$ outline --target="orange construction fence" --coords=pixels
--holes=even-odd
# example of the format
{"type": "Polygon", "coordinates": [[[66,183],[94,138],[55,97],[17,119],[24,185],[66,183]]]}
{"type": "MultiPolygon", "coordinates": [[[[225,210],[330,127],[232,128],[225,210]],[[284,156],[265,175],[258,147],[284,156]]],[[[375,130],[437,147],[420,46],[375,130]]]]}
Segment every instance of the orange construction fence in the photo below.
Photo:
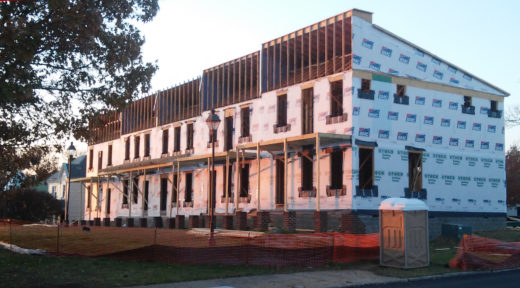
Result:
{"type": "Polygon", "coordinates": [[[112,257],[125,260],[140,261],[158,261],[179,264],[215,264],[289,266],[318,266],[334,263],[342,263],[379,258],[379,234],[347,234],[334,232],[317,233],[274,234],[243,231],[219,230],[211,237],[207,229],[182,230],[159,228],[135,228],[91,226],[85,229],[81,226],[50,225],[7,222],[0,222],[0,241],[11,243],[24,248],[43,249],[50,253],[61,255],[77,255],[91,257],[112,257]]]}
{"type": "Polygon", "coordinates": [[[481,237],[473,235],[464,235],[460,242],[456,255],[453,259],[451,259],[449,264],[451,268],[456,268],[464,270],[479,270],[502,269],[520,266],[520,242],[505,242],[489,238],[481,237]]]}

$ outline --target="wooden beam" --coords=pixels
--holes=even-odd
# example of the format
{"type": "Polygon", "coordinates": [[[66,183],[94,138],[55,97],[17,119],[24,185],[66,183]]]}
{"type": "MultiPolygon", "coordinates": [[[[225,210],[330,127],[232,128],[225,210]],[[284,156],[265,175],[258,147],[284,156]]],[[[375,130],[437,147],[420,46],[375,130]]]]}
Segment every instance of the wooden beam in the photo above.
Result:
{"type": "Polygon", "coordinates": [[[265,77],[266,85],[266,91],[263,92],[265,92],[271,90],[270,87],[270,79],[269,79],[271,75],[270,70],[271,65],[270,64],[270,53],[269,51],[271,46],[268,46],[264,48],[266,52],[265,51],[266,59],[265,61],[266,65],[265,77]]]}
{"type": "Polygon", "coordinates": [[[256,53],[256,71],[255,75],[256,79],[256,89],[255,94],[254,96],[256,97],[260,96],[261,85],[260,68],[260,57],[259,53],[256,53]]]}
{"type": "Polygon", "coordinates": [[[344,14],[342,22],[342,56],[341,54],[342,62],[342,70],[340,71],[345,71],[345,44],[346,46],[345,39],[345,26],[346,18],[344,14]]]}
{"type": "Polygon", "coordinates": [[[177,105],[176,100],[176,87],[173,87],[171,90],[170,94],[171,102],[171,107],[172,111],[171,116],[171,122],[175,122],[177,118],[176,119],[177,115],[176,110],[177,105]]]}
{"type": "MultiPolygon", "coordinates": [[[[179,211],[179,199],[180,181],[181,176],[180,171],[180,163],[181,162],[177,161],[177,187],[176,192],[177,194],[176,199],[177,197],[176,206],[176,216],[178,215],[179,211]]],[[[173,167],[172,168],[173,170],[173,167]]]]}
{"type": "MultiPolygon", "coordinates": [[[[172,171],[171,176],[172,174],[171,187],[171,198],[169,202],[169,219],[171,219],[173,207],[172,202],[174,193],[177,193],[177,188],[174,188],[175,185],[173,179],[174,181],[174,173],[175,168],[173,162],[172,165],[172,171]]],[[[178,200],[177,198],[177,200],[176,203],[178,200]]]]}
{"type": "Polygon", "coordinates": [[[282,86],[282,50],[282,40],[280,37],[279,42],[280,42],[278,47],[279,47],[278,51],[276,52],[279,54],[278,63],[278,82],[276,88],[281,88],[282,86]]]}
{"type": "MultiPolygon", "coordinates": [[[[144,211],[145,209],[144,210],[145,202],[147,205],[146,201],[147,202],[145,198],[145,194],[143,190],[142,197],[143,201],[142,202],[142,217],[144,217],[144,211]]],[[[144,172],[143,179],[143,188],[144,190],[146,179],[146,170],[142,171],[144,172]]]]}
{"type": "Polygon", "coordinates": [[[288,164],[287,153],[287,138],[284,138],[283,147],[284,145],[284,212],[287,212],[287,203],[288,199],[287,186],[287,168],[288,164]]]}
{"type": "Polygon", "coordinates": [[[289,81],[290,77],[290,72],[289,70],[291,58],[290,60],[290,42],[288,38],[285,43],[286,43],[286,78],[284,83],[284,87],[286,87],[290,85],[289,81]]]}
{"type": "Polygon", "coordinates": [[[300,81],[299,81],[300,83],[304,81],[304,34],[302,30],[302,34],[300,36],[300,81]]]}
{"type": "Polygon", "coordinates": [[[316,207],[316,211],[320,212],[320,161],[320,156],[321,152],[320,145],[320,137],[318,133],[316,136],[316,153],[317,169],[316,174],[317,180],[316,207]]]}
{"type": "MultiPolygon", "coordinates": [[[[302,150],[300,153],[301,156],[306,158],[307,159],[312,162],[315,160],[308,155],[309,154],[311,153],[307,152],[306,152],[302,150]]],[[[299,150],[293,147],[289,144],[290,147],[295,150],[299,150]]]]}
{"type": "Polygon", "coordinates": [[[329,19],[326,20],[325,31],[325,67],[325,72],[323,75],[323,76],[328,75],[328,55],[328,41],[329,43],[328,37],[329,19]]]}
{"type": "Polygon", "coordinates": [[[321,22],[317,23],[316,38],[317,38],[316,43],[317,45],[316,50],[316,73],[315,78],[318,78],[320,75],[320,53],[320,40],[321,22]]]}
{"type": "Polygon", "coordinates": [[[219,107],[221,105],[222,95],[218,95],[221,94],[221,83],[220,83],[222,80],[220,74],[221,74],[220,72],[221,68],[216,68],[218,69],[215,69],[217,74],[217,79],[216,81],[217,85],[216,92],[216,98],[217,102],[215,106],[213,107],[215,108],[219,107]]]}
{"type": "MultiPolygon", "coordinates": [[[[129,216],[127,217],[131,218],[131,210],[132,196],[132,192],[127,185],[127,191],[128,193],[127,198],[129,210],[129,216]]],[[[129,180],[130,187],[132,187],[132,172],[130,172],[129,178],[128,182],[129,180]]]]}
{"type": "Polygon", "coordinates": [[[239,174],[240,170],[239,157],[239,150],[237,147],[236,152],[236,157],[235,166],[236,172],[235,170],[236,175],[235,190],[235,210],[234,208],[235,213],[235,215],[239,207],[239,202],[240,184],[239,174]]]}
{"type": "Polygon", "coordinates": [[[297,62],[297,56],[296,58],[297,52],[297,47],[298,37],[295,32],[295,35],[293,41],[293,50],[292,54],[293,58],[293,71],[292,75],[293,77],[292,82],[291,84],[293,85],[298,82],[296,80],[296,75],[298,70],[297,68],[298,66],[296,62],[297,62]]]}
{"type": "MultiPolygon", "coordinates": [[[[144,196],[144,195],[143,191],[139,188],[139,185],[135,185],[133,179],[131,179],[132,186],[132,190],[131,193],[133,198],[133,187],[135,187],[136,188],[138,193],[137,194],[137,199],[136,199],[138,202],[138,198],[139,194],[140,194],[144,196]]],[[[144,174],[145,176],[147,175],[145,174],[144,174]]],[[[138,177],[140,176],[135,176],[138,177]]],[[[139,182],[139,179],[138,180],[139,182]]],[[[144,183],[144,180],[143,181],[144,183]]]]}
{"type": "Polygon", "coordinates": [[[239,78],[238,85],[238,101],[241,102],[242,100],[242,92],[241,94],[242,86],[242,71],[241,66],[242,68],[241,60],[238,60],[238,64],[239,64],[238,68],[239,72],[238,74],[239,78]]]}
{"type": "Polygon", "coordinates": [[[307,79],[304,79],[304,81],[306,81],[312,79],[311,74],[312,76],[312,32],[310,28],[308,33],[309,37],[308,42],[308,49],[307,51],[309,55],[308,55],[309,63],[308,67],[309,71],[307,79]]]}
{"type": "Polygon", "coordinates": [[[233,103],[235,103],[232,98],[231,81],[231,65],[233,64],[227,64],[227,69],[226,67],[227,73],[227,98],[226,96],[227,100],[226,105],[230,105],[233,103]]]}
{"type": "Polygon", "coordinates": [[[229,172],[229,152],[226,156],[226,161],[225,172],[226,170],[225,179],[225,184],[224,191],[226,204],[225,213],[226,217],[228,215],[229,199],[228,191],[230,183],[229,182],[229,176],[231,172],[230,170],[229,172]]]}
{"type": "Polygon", "coordinates": [[[334,17],[333,32],[333,57],[332,55],[333,63],[333,74],[337,73],[336,72],[336,53],[337,55],[336,46],[336,36],[337,30],[336,32],[337,20],[337,16],[334,17]]]}
{"type": "Polygon", "coordinates": [[[257,142],[257,148],[256,146],[257,151],[256,155],[257,159],[257,170],[258,168],[257,177],[257,210],[260,211],[261,211],[260,206],[260,188],[261,188],[260,184],[261,180],[260,175],[261,171],[260,158],[260,149],[259,142],[257,142]]]}
{"type": "MultiPolygon", "coordinates": [[[[208,194],[207,209],[207,215],[210,215],[210,210],[212,198],[212,178],[213,174],[211,169],[210,171],[211,163],[210,165],[211,158],[208,158],[207,161],[207,167],[209,182],[207,194],[208,194]]],[[[193,202],[193,199],[192,200],[193,202]]]]}
{"type": "Polygon", "coordinates": [[[98,204],[100,199],[99,198],[99,177],[97,180],[96,190],[97,192],[95,197],[94,197],[96,200],[96,216],[99,217],[99,209],[98,204]]]}

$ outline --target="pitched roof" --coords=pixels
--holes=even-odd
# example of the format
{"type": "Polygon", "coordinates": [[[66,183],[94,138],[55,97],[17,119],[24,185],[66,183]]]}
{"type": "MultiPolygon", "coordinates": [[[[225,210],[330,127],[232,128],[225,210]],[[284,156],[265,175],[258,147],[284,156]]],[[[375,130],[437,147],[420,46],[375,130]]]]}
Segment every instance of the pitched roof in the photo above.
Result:
{"type": "Polygon", "coordinates": [[[47,183],[54,182],[60,182],[60,176],[62,172],[62,170],[59,170],[57,171],[47,178],[47,183]]]}
{"type": "MultiPolygon", "coordinates": [[[[71,165],[71,179],[77,178],[81,178],[86,176],[86,155],[82,155],[72,160],[71,165]]],[[[63,163],[62,166],[62,170],[60,171],[65,171],[65,175],[69,176],[68,175],[68,163],[63,163]]]]}

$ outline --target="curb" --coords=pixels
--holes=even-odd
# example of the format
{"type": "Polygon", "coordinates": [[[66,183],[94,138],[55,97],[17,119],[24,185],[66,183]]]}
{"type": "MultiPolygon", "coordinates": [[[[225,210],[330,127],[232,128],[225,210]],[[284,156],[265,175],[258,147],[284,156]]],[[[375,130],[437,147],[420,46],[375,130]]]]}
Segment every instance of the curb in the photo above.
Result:
{"type": "Polygon", "coordinates": [[[433,280],[447,278],[459,277],[464,276],[468,276],[485,275],[497,273],[516,271],[520,271],[520,267],[511,268],[498,270],[481,271],[459,272],[447,273],[443,274],[424,276],[420,277],[408,278],[394,280],[382,282],[368,283],[352,284],[340,286],[335,286],[323,287],[326,288],[335,288],[356,287],[368,287],[378,285],[387,285],[397,283],[402,283],[415,282],[425,280],[433,280]]]}

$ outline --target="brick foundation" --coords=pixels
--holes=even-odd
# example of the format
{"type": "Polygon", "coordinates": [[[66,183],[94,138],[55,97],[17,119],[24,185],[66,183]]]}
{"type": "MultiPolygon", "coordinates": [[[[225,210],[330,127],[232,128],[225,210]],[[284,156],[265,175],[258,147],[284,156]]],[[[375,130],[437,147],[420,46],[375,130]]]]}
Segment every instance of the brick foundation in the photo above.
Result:
{"type": "Polygon", "coordinates": [[[142,227],[146,228],[148,223],[147,218],[143,218],[145,217],[139,219],[140,227],[142,227]]]}
{"type": "Polygon", "coordinates": [[[236,216],[235,214],[236,220],[236,229],[239,230],[248,230],[247,217],[247,213],[245,212],[236,212],[236,216]]]}
{"type": "Polygon", "coordinates": [[[104,218],[103,221],[103,226],[108,227],[110,226],[110,218],[104,218]]]}
{"type": "Polygon", "coordinates": [[[290,233],[295,232],[296,226],[296,212],[294,211],[289,211],[287,212],[283,212],[283,224],[282,229],[290,233]]]}
{"type": "Polygon", "coordinates": [[[223,216],[222,217],[222,227],[223,229],[227,229],[229,230],[233,229],[233,216],[231,215],[225,215],[223,216]]]}
{"type": "Polygon", "coordinates": [[[162,217],[154,217],[154,227],[157,228],[163,228],[163,221],[162,217]]]}
{"type": "MultiPolygon", "coordinates": [[[[210,227],[210,226],[211,220],[210,222],[210,217],[209,215],[205,215],[204,218],[204,227],[209,229],[210,227]]],[[[215,229],[217,225],[216,226],[217,222],[217,218],[216,220],[217,216],[215,214],[213,217],[213,220],[212,224],[214,229],[215,229]]]]}
{"type": "Polygon", "coordinates": [[[341,215],[340,226],[340,227],[339,231],[343,233],[358,234],[365,234],[366,232],[365,225],[360,219],[357,215],[348,213],[341,215]]]}
{"type": "Polygon", "coordinates": [[[454,224],[458,224],[466,226],[471,226],[473,232],[494,230],[503,229],[506,227],[506,220],[505,216],[480,217],[476,216],[470,217],[461,215],[451,216],[430,215],[428,220],[429,224],[429,235],[430,239],[434,239],[441,236],[441,230],[442,224],[447,223],[454,224]]]}
{"type": "Polygon", "coordinates": [[[267,231],[270,221],[270,215],[268,211],[258,211],[257,214],[255,221],[255,230],[260,231],[267,231]]]}
{"type": "Polygon", "coordinates": [[[327,212],[323,211],[319,211],[314,212],[314,231],[317,232],[326,232],[327,230],[327,212]]]}
{"type": "Polygon", "coordinates": [[[170,229],[174,229],[175,227],[175,219],[173,216],[172,218],[168,218],[167,221],[169,230],[170,229]]]}
{"type": "Polygon", "coordinates": [[[177,215],[175,218],[175,228],[178,229],[185,229],[185,216],[183,215],[177,215]]]}
{"type": "Polygon", "coordinates": [[[195,228],[199,228],[200,226],[200,217],[197,215],[190,215],[189,218],[189,228],[191,229],[195,228]]]}

